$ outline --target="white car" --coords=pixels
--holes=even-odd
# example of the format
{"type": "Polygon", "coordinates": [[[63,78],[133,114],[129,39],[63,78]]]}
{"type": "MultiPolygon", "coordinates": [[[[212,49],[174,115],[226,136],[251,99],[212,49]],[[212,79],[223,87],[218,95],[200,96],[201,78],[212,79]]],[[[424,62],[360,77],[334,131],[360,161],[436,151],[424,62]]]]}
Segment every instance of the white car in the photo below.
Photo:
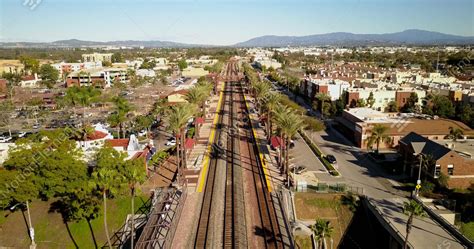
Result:
{"type": "Polygon", "coordinates": [[[18,135],[19,138],[23,138],[26,134],[26,132],[19,132],[18,135]]]}
{"type": "Polygon", "coordinates": [[[175,146],[176,144],[176,140],[174,139],[167,141],[166,146],[175,146]]]}
{"type": "Polygon", "coordinates": [[[138,132],[138,136],[146,136],[147,132],[146,130],[141,130],[143,131],[138,132]]]}
{"type": "Polygon", "coordinates": [[[9,142],[12,138],[8,136],[0,136],[0,142],[3,143],[9,142]]]}

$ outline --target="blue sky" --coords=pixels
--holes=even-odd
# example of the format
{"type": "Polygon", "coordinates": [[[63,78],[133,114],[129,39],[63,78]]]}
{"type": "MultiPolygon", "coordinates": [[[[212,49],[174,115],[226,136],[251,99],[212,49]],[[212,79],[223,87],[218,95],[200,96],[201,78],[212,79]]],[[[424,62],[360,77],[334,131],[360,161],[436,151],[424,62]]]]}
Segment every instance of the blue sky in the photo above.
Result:
{"type": "Polygon", "coordinates": [[[468,36],[474,36],[474,0],[307,0],[166,0],[32,0],[40,3],[33,10],[23,5],[24,0],[0,0],[0,41],[50,41],[75,38],[85,40],[105,41],[116,40],[165,40],[198,44],[229,45],[261,35],[306,35],[333,32],[374,33],[388,33],[414,28],[468,36]]]}

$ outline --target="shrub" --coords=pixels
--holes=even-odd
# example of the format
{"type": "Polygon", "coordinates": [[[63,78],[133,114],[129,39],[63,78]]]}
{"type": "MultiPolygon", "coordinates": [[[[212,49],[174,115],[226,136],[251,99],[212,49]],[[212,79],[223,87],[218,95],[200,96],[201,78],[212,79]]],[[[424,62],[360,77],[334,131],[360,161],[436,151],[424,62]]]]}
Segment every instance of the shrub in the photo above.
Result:
{"type": "Polygon", "coordinates": [[[325,127],[324,123],[315,118],[307,116],[305,116],[304,119],[304,121],[306,125],[305,130],[315,131],[314,132],[320,131],[325,129],[325,127]]]}

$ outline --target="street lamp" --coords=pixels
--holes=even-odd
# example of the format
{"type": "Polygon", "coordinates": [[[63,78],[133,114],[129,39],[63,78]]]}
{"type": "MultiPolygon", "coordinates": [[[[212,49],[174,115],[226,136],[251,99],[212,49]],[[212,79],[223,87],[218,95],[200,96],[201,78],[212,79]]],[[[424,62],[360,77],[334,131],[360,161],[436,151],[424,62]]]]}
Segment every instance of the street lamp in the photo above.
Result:
{"type": "Polygon", "coordinates": [[[28,219],[29,234],[30,236],[31,241],[30,248],[36,248],[36,244],[34,240],[35,232],[34,234],[34,229],[32,225],[30,212],[29,207],[29,201],[27,201],[24,203],[21,202],[14,205],[15,206],[10,207],[10,211],[14,211],[16,207],[21,205],[25,205],[27,209],[28,219]]]}
{"type": "Polygon", "coordinates": [[[419,162],[419,167],[418,176],[415,189],[415,194],[418,198],[419,192],[419,186],[421,183],[421,170],[422,166],[423,156],[422,152],[426,144],[425,142],[412,142],[411,145],[413,149],[414,153],[412,154],[415,156],[419,156],[420,164],[419,162]]]}

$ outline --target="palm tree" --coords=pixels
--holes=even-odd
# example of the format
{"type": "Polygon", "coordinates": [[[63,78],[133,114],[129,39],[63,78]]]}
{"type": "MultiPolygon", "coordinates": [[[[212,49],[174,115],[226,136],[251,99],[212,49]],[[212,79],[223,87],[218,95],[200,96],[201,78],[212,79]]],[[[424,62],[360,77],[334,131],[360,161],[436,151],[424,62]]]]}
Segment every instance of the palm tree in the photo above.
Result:
{"type": "Polygon", "coordinates": [[[333,227],[330,226],[330,221],[325,220],[321,219],[316,219],[316,220],[315,224],[310,226],[310,228],[312,231],[316,241],[318,241],[318,249],[327,249],[326,237],[327,238],[331,238],[331,236],[333,232],[333,227]]]}
{"type": "Polygon", "coordinates": [[[285,151],[285,161],[283,169],[286,174],[288,185],[290,185],[289,172],[289,146],[291,138],[294,137],[299,130],[304,128],[304,122],[302,118],[298,115],[293,112],[291,112],[287,109],[283,108],[278,110],[280,113],[276,117],[276,124],[281,130],[285,143],[284,149],[285,151]]]}
{"type": "Polygon", "coordinates": [[[331,100],[330,96],[325,93],[317,93],[315,97],[317,101],[321,102],[320,103],[320,107],[321,117],[324,118],[325,106],[324,108],[325,102],[326,102],[332,101],[331,100]]]}
{"type": "Polygon", "coordinates": [[[131,213],[132,217],[131,222],[131,240],[130,238],[131,244],[131,248],[134,248],[134,213],[135,215],[134,206],[134,201],[136,190],[136,185],[141,184],[145,181],[146,177],[146,173],[141,166],[142,163],[143,165],[143,161],[136,159],[134,160],[130,160],[126,161],[125,176],[127,180],[129,188],[131,192],[131,213]]]}
{"type": "Polygon", "coordinates": [[[372,129],[371,135],[368,137],[367,144],[368,147],[372,147],[375,142],[376,146],[376,154],[380,153],[379,152],[379,150],[380,142],[390,143],[391,139],[391,138],[387,133],[389,129],[390,128],[381,124],[375,124],[372,129]]]}
{"type": "Polygon", "coordinates": [[[403,205],[403,212],[409,216],[407,221],[406,228],[406,235],[404,243],[404,249],[408,249],[408,240],[412,227],[413,219],[416,215],[416,217],[421,217],[425,216],[425,213],[423,209],[423,206],[416,201],[415,200],[411,200],[408,202],[404,202],[403,205]]]}
{"type": "Polygon", "coordinates": [[[454,143],[455,141],[456,143],[457,139],[462,139],[464,136],[463,130],[462,130],[458,128],[449,127],[449,135],[447,137],[448,139],[452,139],[454,143]]]}
{"type": "Polygon", "coordinates": [[[192,116],[195,109],[194,105],[187,103],[183,103],[172,107],[169,111],[167,116],[168,122],[168,129],[174,133],[176,140],[177,162],[178,171],[177,176],[178,174],[178,183],[181,171],[180,169],[182,164],[185,168],[185,152],[184,139],[185,135],[184,133],[184,129],[188,121],[192,116]]]}
{"type": "MultiPolygon", "coordinates": [[[[115,127],[118,126],[119,128],[118,136],[120,139],[120,132],[124,133],[123,128],[124,123],[127,119],[128,114],[132,109],[130,105],[127,100],[122,97],[115,97],[111,100],[115,104],[114,113],[110,115],[108,119],[111,124],[111,126],[115,127]]],[[[125,134],[123,134],[124,136],[125,138],[125,134]]]]}
{"type": "Polygon", "coordinates": [[[269,93],[271,88],[270,84],[266,83],[268,82],[256,81],[252,86],[252,87],[254,90],[254,96],[256,100],[257,108],[258,109],[260,110],[260,102],[264,100],[269,93]]]}
{"type": "Polygon", "coordinates": [[[265,97],[264,105],[267,112],[267,136],[270,138],[272,134],[273,131],[272,126],[272,113],[275,109],[279,103],[281,99],[281,95],[279,93],[271,92],[272,93],[268,94],[266,98],[265,97]]]}
{"type": "MultiPolygon", "coordinates": [[[[277,133],[279,137],[283,140],[284,138],[283,130],[281,129],[279,123],[277,123],[281,120],[291,112],[289,108],[288,107],[278,103],[273,111],[273,115],[272,118],[275,125],[277,129],[277,133]]],[[[282,171],[284,166],[283,161],[283,154],[284,146],[280,145],[278,162],[280,168],[282,171]]]]}
{"type": "Polygon", "coordinates": [[[120,176],[118,174],[115,170],[106,168],[102,168],[92,174],[94,181],[94,183],[100,191],[102,193],[104,210],[104,227],[106,234],[108,245],[111,249],[112,247],[110,236],[108,231],[107,218],[107,195],[113,193],[117,191],[118,187],[117,183],[121,182],[120,176]]]}

